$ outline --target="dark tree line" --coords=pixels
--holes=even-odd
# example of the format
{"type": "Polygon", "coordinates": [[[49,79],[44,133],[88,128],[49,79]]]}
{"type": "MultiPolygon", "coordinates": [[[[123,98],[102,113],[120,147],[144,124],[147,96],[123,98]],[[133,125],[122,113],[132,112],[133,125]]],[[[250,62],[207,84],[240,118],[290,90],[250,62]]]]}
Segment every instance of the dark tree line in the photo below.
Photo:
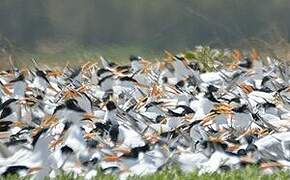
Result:
{"type": "Polygon", "coordinates": [[[216,0],[122,0],[0,0],[0,35],[8,39],[15,45],[30,48],[37,46],[37,42],[42,41],[57,40],[71,40],[82,45],[109,45],[113,44],[122,45],[140,45],[158,49],[165,48],[191,47],[198,44],[215,44],[227,46],[233,43],[254,38],[271,39],[274,31],[289,40],[290,24],[290,1],[286,0],[216,0]]]}

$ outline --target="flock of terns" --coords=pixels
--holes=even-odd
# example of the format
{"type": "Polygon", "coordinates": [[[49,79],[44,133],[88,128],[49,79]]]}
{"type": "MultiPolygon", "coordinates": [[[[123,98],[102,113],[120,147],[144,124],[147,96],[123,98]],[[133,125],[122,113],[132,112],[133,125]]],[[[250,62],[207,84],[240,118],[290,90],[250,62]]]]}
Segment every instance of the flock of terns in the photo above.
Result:
{"type": "Polygon", "coordinates": [[[183,54],[174,55],[168,52],[162,61],[154,62],[147,61],[139,56],[130,56],[130,65],[119,65],[108,61],[101,57],[100,63],[88,63],[78,67],[66,66],[62,69],[43,67],[35,62],[32,68],[19,69],[15,67],[0,72],[0,175],[16,174],[21,177],[28,176],[35,179],[54,178],[62,172],[74,174],[89,179],[97,175],[99,171],[115,175],[123,179],[134,175],[139,176],[150,174],[169,166],[176,165],[186,172],[196,171],[200,174],[219,172],[242,168],[248,165],[256,165],[269,174],[276,170],[290,169],[290,98],[289,73],[287,64],[270,57],[263,59],[253,50],[246,58],[238,51],[233,51],[234,61],[230,64],[215,63],[213,72],[204,72],[195,60],[188,61],[183,54]]]}

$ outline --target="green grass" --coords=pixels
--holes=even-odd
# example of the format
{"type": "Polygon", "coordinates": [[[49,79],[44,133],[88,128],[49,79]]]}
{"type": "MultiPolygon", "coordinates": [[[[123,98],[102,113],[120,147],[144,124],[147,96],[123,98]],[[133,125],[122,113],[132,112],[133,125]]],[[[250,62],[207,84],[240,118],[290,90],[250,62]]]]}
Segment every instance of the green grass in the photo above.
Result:
{"type": "MultiPolygon", "coordinates": [[[[105,58],[117,63],[124,64],[129,63],[129,56],[132,54],[141,56],[147,60],[153,61],[162,59],[164,56],[164,51],[159,51],[137,47],[131,46],[130,47],[126,46],[114,46],[89,48],[80,46],[73,46],[68,48],[62,48],[60,47],[58,51],[57,48],[51,49],[47,47],[37,51],[26,51],[21,49],[15,50],[11,53],[0,56],[1,66],[5,67],[9,67],[9,54],[11,58],[13,63],[18,67],[30,66],[33,64],[31,59],[35,59],[40,65],[59,66],[63,66],[67,64],[73,66],[87,62],[95,62],[99,61],[101,55],[105,58]]],[[[187,50],[172,52],[173,54],[176,53],[183,52],[187,58],[191,60],[193,59],[200,63],[201,67],[207,70],[213,70],[214,61],[228,60],[231,56],[223,50],[215,51],[218,49],[214,49],[207,47],[203,47],[201,48],[196,48],[191,50],[187,50]]]]}
{"type": "MultiPolygon", "coordinates": [[[[213,179],[218,180],[231,180],[235,179],[256,180],[269,180],[276,179],[274,180],[280,179],[278,180],[290,179],[290,171],[279,171],[275,173],[270,175],[266,175],[261,172],[257,167],[253,166],[249,166],[244,169],[239,170],[235,170],[221,173],[205,174],[199,176],[196,172],[192,173],[186,173],[188,174],[183,173],[180,169],[176,168],[167,168],[154,174],[140,177],[135,176],[128,179],[133,180],[169,180],[167,179],[174,180],[181,180],[185,179],[190,180],[190,179],[195,180],[195,179],[202,180],[209,180],[213,179]]],[[[117,176],[107,175],[104,174],[99,171],[98,175],[93,179],[100,180],[117,180],[118,178],[117,176]]],[[[82,177],[76,177],[72,174],[65,174],[61,173],[56,179],[62,180],[77,179],[85,179],[82,177]]],[[[16,176],[8,176],[6,177],[1,177],[0,179],[7,180],[13,180],[19,178],[16,176]]]]}
{"type": "MultiPolygon", "coordinates": [[[[15,65],[20,67],[27,66],[31,65],[31,59],[35,59],[39,64],[54,66],[62,66],[68,64],[75,65],[83,63],[90,61],[94,62],[99,60],[101,55],[107,59],[120,63],[129,63],[129,56],[132,54],[141,56],[147,59],[151,59],[160,58],[163,52],[157,52],[153,50],[131,46],[130,47],[126,46],[122,47],[123,46],[95,47],[85,47],[79,46],[75,47],[64,48],[60,50],[45,50],[32,51],[18,50],[14,50],[11,57],[15,65]]],[[[9,59],[8,61],[9,54],[5,54],[0,57],[1,66],[8,67],[9,65],[9,59]]]]}
{"type": "Polygon", "coordinates": [[[222,180],[243,179],[251,180],[266,179],[289,179],[290,177],[290,176],[289,172],[284,171],[280,171],[274,174],[270,175],[263,175],[259,169],[255,167],[251,166],[241,170],[237,170],[220,173],[206,174],[199,176],[196,172],[192,173],[184,174],[181,170],[177,168],[171,169],[170,168],[156,173],[157,174],[141,177],[132,177],[132,179],[149,180],[172,179],[176,180],[189,179],[209,180],[210,179],[222,180]]]}
{"type": "MultiPolygon", "coordinates": [[[[5,54],[0,54],[0,69],[9,67],[9,56],[17,67],[31,66],[32,64],[31,59],[35,59],[40,65],[59,66],[62,67],[67,64],[74,66],[90,61],[91,62],[98,62],[101,56],[114,62],[122,64],[129,64],[129,56],[132,54],[141,56],[147,60],[153,61],[162,59],[164,56],[164,51],[159,49],[159,51],[138,46],[122,46],[118,45],[98,47],[89,47],[74,45],[44,45],[40,48],[35,50],[27,50],[16,48],[5,54]]],[[[204,70],[210,71],[214,70],[214,61],[221,61],[224,63],[232,62],[231,50],[211,48],[207,46],[189,49],[176,50],[172,52],[173,54],[182,52],[188,59],[197,61],[204,70]]],[[[256,46],[264,60],[266,56],[272,56],[284,60],[289,59],[290,55],[289,48],[290,48],[290,44],[283,44],[285,48],[277,48],[267,47],[273,51],[270,51],[265,48],[260,48],[256,46]]],[[[249,50],[244,50],[244,55],[249,57],[249,50]]]]}

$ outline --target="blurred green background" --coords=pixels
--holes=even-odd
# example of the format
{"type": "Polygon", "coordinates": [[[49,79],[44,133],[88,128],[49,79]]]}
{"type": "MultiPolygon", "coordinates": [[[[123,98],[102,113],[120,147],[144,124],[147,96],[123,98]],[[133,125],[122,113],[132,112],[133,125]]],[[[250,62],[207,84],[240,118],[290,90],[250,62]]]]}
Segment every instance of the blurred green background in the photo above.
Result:
{"type": "Polygon", "coordinates": [[[47,62],[54,61],[65,62],[71,60],[80,61],[94,59],[101,55],[117,60],[126,58],[131,54],[139,54],[148,58],[159,57],[165,49],[176,52],[190,49],[197,45],[207,45],[220,48],[240,48],[245,49],[252,47],[265,50],[270,49],[277,49],[283,56],[288,56],[288,44],[290,37],[290,0],[285,0],[0,0],[0,62],[6,62],[9,55],[18,63],[31,58],[35,58],[47,62]]]}

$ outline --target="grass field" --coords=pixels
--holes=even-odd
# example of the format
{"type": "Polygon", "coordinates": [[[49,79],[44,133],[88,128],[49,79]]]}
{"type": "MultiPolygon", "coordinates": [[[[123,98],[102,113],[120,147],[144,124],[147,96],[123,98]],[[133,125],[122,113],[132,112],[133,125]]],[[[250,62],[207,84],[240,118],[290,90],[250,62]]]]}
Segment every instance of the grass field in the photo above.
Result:
{"type": "MultiPolygon", "coordinates": [[[[171,169],[169,168],[163,170],[152,175],[137,177],[138,176],[131,177],[128,179],[145,180],[169,180],[167,179],[176,180],[181,180],[185,179],[189,180],[193,180],[197,179],[202,180],[213,180],[211,179],[220,180],[240,180],[238,179],[247,180],[273,180],[271,179],[279,180],[290,179],[290,171],[279,171],[269,175],[261,172],[258,168],[253,166],[249,166],[244,169],[232,171],[225,172],[221,173],[205,174],[199,176],[196,172],[184,174],[180,169],[176,168],[171,169]]],[[[111,175],[106,175],[100,172],[94,179],[103,180],[117,180],[119,177],[111,175]]],[[[82,177],[76,177],[72,174],[62,174],[55,178],[60,180],[81,179],[85,179],[82,177]]],[[[13,180],[19,178],[16,176],[8,176],[6,177],[1,177],[0,179],[7,180],[13,180]]],[[[30,178],[25,178],[28,179],[30,178]]]]}
{"type": "MultiPolygon", "coordinates": [[[[152,60],[161,59],[164,55],[164,50],[168,50],[174,53],[187,52],[196,49],[193,47],[174,49],[151,49],[144,46],[136,45],[125,45],[123,46],[119,44],[107,46],[85,46],[72,42],[59,42],[47,42],[39,44],[35,49],[27,49],[13,46],[7,51],[3,53],[0,47],[0,69],[9,67],[9,58],[19,67],[28,66],[32,64],[30,59],[34,59],[42,65],[61,66],[68,64],[74,66],[88,61],[97,62],[101,56],[118,63],[129,63],[128,57],[132,54],[141,56],[148,60],[152,60]]],[[[264,41],[259,38],[248,40],[251,44],[250,46],[242,41],[238,44],[230,48],[240,47],[244,51],[249,51],[253,47],[258,50],[261,55],[278,57],[284,60],[290,60],[290,44],[287,39],[283,38],[278,35],[274,36],[272,41],[264,41]]]]}
{"type": "Polygon", "coordinates": [[[0,67],[9,67],[9,55],[12,54],[11,58],[15,64],[19,67],[32,65],[31,59],[35,59],[38,62],[43,65],[58,66],[62,66],[68,64],[68,63],[73,66],[90,61],[94,62],[99,60],[100,56],[102,56],[108,59],[118,63],[129,63],[129,59],[128,59],[131,54],[138,55],[148,59],[153,60],[162,56],[163,52],[159,52],[149,49],[134,47],[111,46],[109,47],[89,47],[91,48],[83,47],[77,47],[67,48],[60,50],[54,50],[56,49],[51,50],[47,48],[45,50],[37,51],[14,50],[12,53],[8,54],[0,55],[0,67]]]}

